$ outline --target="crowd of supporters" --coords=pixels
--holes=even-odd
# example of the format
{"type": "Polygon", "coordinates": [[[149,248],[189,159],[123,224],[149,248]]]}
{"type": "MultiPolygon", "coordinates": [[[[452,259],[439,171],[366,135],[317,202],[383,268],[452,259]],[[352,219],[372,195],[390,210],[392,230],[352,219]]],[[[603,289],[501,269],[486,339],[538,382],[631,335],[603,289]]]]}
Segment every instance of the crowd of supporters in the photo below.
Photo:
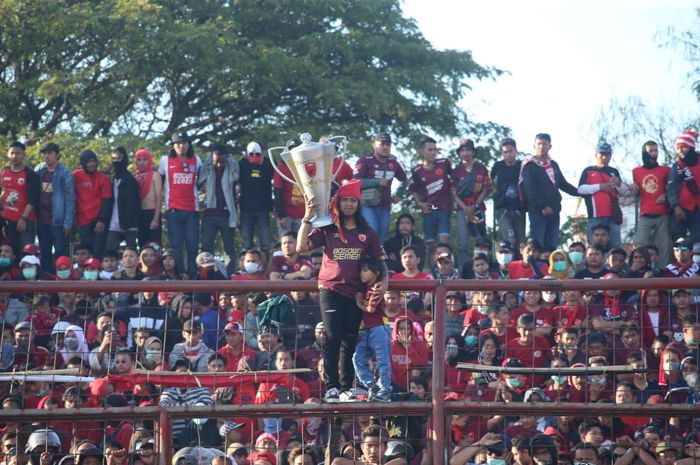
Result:
{"type": "MultiPolygon", "coordinates": [[[[214,145],[210,159],[202,163],[185,132],[172,136],[171,152],[156,165],[149,150],[137,150],[134,173],[129,168],[129,151],[121,146],[113,150],[111,175],[97,171],[98,155],[87,150],[80,154],[81,167],[73,170],[60,164],[60,147],[53,143],[42,146],[43,163],[34,170],[24,165],[24,144],[12,143],[1,175],[3,236],[0,246],[0,311],[1,327],[0,369],[16,376],[3,384],[2,409],[46,409],[139,406],[197,406],[336,401],[428,401],[430,397],[435,302],[431,293],[387,291],[375,296],[369,287],[380,280],[385,268],[362,256],[356,281],[367,285],[367,294],[358,296],[358,310],[375,316],[364,320],[353,366],[341,367],[357,377],[351,389],[329,397],[324,372],[326,337],[318,293],[178,292],[177,280],[304,280],[317,278],[327,259],[320,250],[300,255],[296,231],[309,221],[302,191],[274,173],[258,142],[250,142],[242,160],[235,160],[224,145],[214,145]],[[144,280],[173,282],[170,292],[102,292],[92,285],[83,292],[13,293],[11,281],[82,281],[144,280]],[[234,236],[240,230],[245,251],[236,255],[234,236]],[[231,383],[228,372],[257,372],[231,383]],[[273,243],[270,225],[273,211],[279,242],[273,243]],[[41,377],[41,373],[77,379],[41,377]]],[[[392,136],[379,132],[372,141],[372,153],[359,158],[354,170],[338,161],[337,185],[357,178],[359,211],[383,244],[389,279],[600,279],[670,277],[678,280],[671,290],[452,292],[446,298],[445,326],[445,386],[447,400],[511,402],[666,403],[696,405],[700,291],[683,284],[700,272],[700,174],[693,132],[685,132],[676,140],[677,159],[671,168],[658,165],[658,146],[650,140],[643,145],[641,165],[633,171],[629,185],[610,164],[612,148],[603,142],[596,148],[595,165],[584,169],[578,187],[570,186],[550,154],[550,135],[536,135],[533,157],[518,161],[515,140],[501,141],[502,158],[490,170],[477,160],[474,141],[464,139],[456,150],[458,165],[437,156],[436,141],[426,137],[418,147],[423,161],[408,176],[391,152],[392,136]],[[589,217],[587,239],[559,243],[560,190],[585,199],[589,217]],[[633,242],[621,240],[619,195],[637,193],[641,212],[633,242]],[[394,235],[389,235],[394,180],[406,183],[420,210],[421,221],[407,212],[396,217],[394,235]],[[485,200],[492,196],[497,227],[494,243],[486,236],[485,200]],[[590,367],[591,374],[564,375],[556,369],[590,367]],[[502,372],[502,368],[537,368],[527,375],[502,372]],[[449,235],[456,220],[458,236],[453,249],[449,235]]],[[[700,427],[692,418],[465,415],[452,415],[449,429],[449,447],[452,465],[491,464],[689,465],[700,459],[700,427]]],[[[315,465],[321,463],[332,425],[324,418],[232,418],[224,420],[201,418],[173,421],[174,465],[315,465]]],[[[33,424],[2,424],[3,465],[156,464],[157,460],[153,424],[130,421],[51,421],[33,424]]],[[[334,465],[353,462],[428,465],[431,457],[425,417],[353,415],[343,419],[341,447],[334,465]]]]}

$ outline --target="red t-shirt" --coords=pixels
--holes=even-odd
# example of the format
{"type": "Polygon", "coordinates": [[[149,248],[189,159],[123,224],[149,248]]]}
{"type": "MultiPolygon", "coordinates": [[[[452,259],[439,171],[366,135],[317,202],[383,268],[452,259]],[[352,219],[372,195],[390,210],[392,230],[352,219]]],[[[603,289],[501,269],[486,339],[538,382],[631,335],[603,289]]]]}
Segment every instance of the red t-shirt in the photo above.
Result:
{"type": "Polygon", "coordinates": [[[302,255],[298,255],[294,263],[289,263],[288,259],[284,256],[274,256],[270,264],[269,269],[269,273],[275,272],[279,273],[283,276],[288,273],[298,272],[304,266],[311,268],[310,257],[302,255]]]}
{"type": "Polygon", "coordinates": [[[391,275],[390,279],[395,280],[429,280],[433,279],[429,273],[423,272],[419,272],[416,276],[412,277],[406,276],[405,272],[396,273],[391,275]]]}
{"type": "MultiPolygon", "coordinates": [[[[2,217],[9,221],[16,222],[21,219],[28,201],[28,188],[26,171],[23,169],[18,172],[13,172],[10,167],[4,167],[2,171],[2,193],[0,197],[0,203],[2,206],[2,217]]],[[[32,221],[36,219],[36,206],[27,218],[32,221]]]]}
{"type": "Polygon", "coordinates": [[[166,176],[166,205],[167,209],[174,209],[188,211],[197,211],[197,170],[203,164],[197,155],[185,159],[175,156],[167,156],[162,158],[160,163],[159,174],[166,176]]]}
{"type": "Polygon", "coordinates": [[[544,307],[540,307],[536,312],[532,313],[527,310],[524,305],[512,310],[509,314],[509,326],[516,327],[518,318],[524,314],[532,314],[535,320],[535,327],[541,327],[546,326],[557,327],[557,322],[556,315],[551,309],[544,307]]]}
{"type": "MultiPolygon", "coordinates": [[[[296,183],[290,183],[283,178],[275,171],[273,175],[273,189],[282,189],[282,196],[285,212],[285,217],[298,219],[303,217],[305,210],[305,204],[303,194],[301,190],[296,183]]],[[[277,165],[281,172],[291,179],[293,179],[291,172],[286,164],[281,163],[277,165]]]]}
{"type": "Polygon", "coordinates": [[[242,357],[247,357],[253,360],[256,358],[255,351],[248,347],[243,344],[243,349],[241,353],[235,354],[233,353],[228,345],[226,345],[217,350],[217,354],[221,355],[226,358],[227,363],[226,367],[226,371],[233,372],[238,371],[238,364],[242,357]]]}
{"type": "Polygon", "coordinates": [[[357,228],[350,230],[343,229],[344,235],[347,242],[343,242],[340,237],[336,226],[332,225],[321,228],[314,228],[310,234],[309,238],[314,248],[324,246],[323,258],[318,280],[319,288],[332,290],[346,297],[355,299],[357,292],[363,292],[364,286],[360,280],[359,260],[365,256],[369,256],[383,259],[385,255],[374,230],[370,228],[361,231],[357,228]]]}
{"type": "MultiPolygon", "coordinates": [[[[509,279],[528,279],[534,277],[535,273],[533,268],[529,266],[525,267],[523,260],[512,261],[508,266],[508,273],[509,279]]],[[[540,270],[544,276],[549,275],[548,267],[544,264],[540,264],[540,270]]]]}
{"type": "Polygon", "coordinates": [[[76,224],[83,227],[98,218],[102,199],[112,199],[111,181],[104,173],[98,172],[90,174],[81,168],[73,171],[73,178],[75,190],[75,212],[76,224]]]}
{"type": "Polygon", "coordinates": [[[550,359],[551,349],[550,344],[545,338],[538,336],[534,336],[534,341],[521,345],[518,337],[507,341],[505,349],[506,354],[506,358],[515,357],[521,361],[525,367],[541,368],[545,366],[546,361],[550,359]]]}
{"type": "MultiPolygon", "coordinates": [[[[468,205],[474,205],[479,196],[483,191],[492,189],[493,183],[485,166],[479,162],[474,161],[472,165],[471,170],[467,170],[463,163],[458,164],[453,170],[452,175],[452,186],[457,189],[459,195],[459,185],[461,180],[469,175],[473,172],[474,181],[472,184],[472,189],[464,193],[459,197],[468,205]]],[[[485,207],[483,202],[476,206],[478,210],[483,210],[485,207]]]]}
{"type": "Polygon", "coordinates": [[[660,165],[648,170],[643,166],[639,166],[633,169],[632,174],[634,184],[639,188],[640,210],[640,215],[665,215],[669,212],[666,201],[659,204],[655,203],[659,197],[664,194],[666,185],[670,171],[669,167],[660,165]]]}
{"type": "Polygon", "coordinates": [[[412,174],[412,180],[409,188],[410,192],[418,193],[424,202],[429,203],[443,211],[452,211],[452,203],[450,187],[450,178],[452,171],[451,162],[447,159],[437,159],[431,169],[425,168],[422,164],[414,168],[412,174]]]}

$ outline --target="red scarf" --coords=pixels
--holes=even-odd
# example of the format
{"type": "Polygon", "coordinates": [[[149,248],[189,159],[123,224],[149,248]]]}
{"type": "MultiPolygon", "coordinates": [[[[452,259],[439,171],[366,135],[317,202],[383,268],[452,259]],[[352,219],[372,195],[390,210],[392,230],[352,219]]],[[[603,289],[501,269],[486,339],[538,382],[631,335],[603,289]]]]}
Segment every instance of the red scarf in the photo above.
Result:
{"type": "Polygon", "coordinates": [[[331,198],[330,203],[330,213],[333,223],[337,228],[339,236],[343,243],[347,243],[343,230],[342,226],[342,222],[340,218],[340,213],[338,204],[339,202],[339,198],[337,194],[331,198]]]}
{"type": "Polygon", "coordinates": [[[151,152],[145,149],[141,149],[136,152],[135,156],[137,161],[140,159],[146,159],[147,161],[146,167],[142,169],[139,168],[137,163],[137,170],[135,177],[139,186],[139,194],[141,199],[145,198],[149,192],[154,172],[153,171],[153,160],[151,152]]]}

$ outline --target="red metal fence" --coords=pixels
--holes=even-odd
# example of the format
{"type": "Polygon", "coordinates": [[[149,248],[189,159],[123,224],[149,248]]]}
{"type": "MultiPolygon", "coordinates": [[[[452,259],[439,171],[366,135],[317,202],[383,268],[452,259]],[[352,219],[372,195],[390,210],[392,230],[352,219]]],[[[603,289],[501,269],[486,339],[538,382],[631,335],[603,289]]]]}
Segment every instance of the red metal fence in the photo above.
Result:
{"type": "MultiPolygon", "coordinates": [[[[446,417],[454,413],[466,412],[483,415],[506,414],[586,414],[642,416],[689,416],[689,405],[626,405],[606,404],[540,403],[444,402],[445,341],[445,304],[447,291],[514,291],[537,290],[541,291],[675,289],[681,284],[678,278],[653,278],[648,279],[574,280],[442,280],[438,281],[418,280],[390,281],[390,289],[402,291],[426,291],[434,294],[434,340],[431,402],[354,403],[350,404],[231,405],[227,406],[162,408],[158,407],[98,408],[43,410],[0,410],[0,421],[65,420],[126,419],[152,420],[158,427],[161,465],[169,463],[172,447],[169,431],[172,420],[179,418],[247,416],[256,417],[293,416],[331,416],[335,414],[376,414],[429,415],[431,419],[428,440],[432,442],[432,465],[444,465],[446,457],[446,417]]],[[[83,281],[37,282],[0,282],[0,292],[112,292],[173,291],[173,286],[177,292],[222,292],[317,291],[316,281],[290,281],[116,281],[87,283],[83,281]]],[[[700,288],[700,277],[682,280],[683,288],[700,288]]]]}

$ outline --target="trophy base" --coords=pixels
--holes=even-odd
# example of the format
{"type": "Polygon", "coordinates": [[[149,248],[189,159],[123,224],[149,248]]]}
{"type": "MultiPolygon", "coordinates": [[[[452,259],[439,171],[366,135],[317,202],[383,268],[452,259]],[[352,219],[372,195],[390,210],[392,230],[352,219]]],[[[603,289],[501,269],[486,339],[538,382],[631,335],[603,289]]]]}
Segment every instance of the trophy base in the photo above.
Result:
{"type": "Polygon", "coordinates": [[[316,216],[311,219],[311,222],[312,226],[318,228],[326,226],[333,224],[333,221],[330,215],[325,215],[321,216],[316,216]]]}

